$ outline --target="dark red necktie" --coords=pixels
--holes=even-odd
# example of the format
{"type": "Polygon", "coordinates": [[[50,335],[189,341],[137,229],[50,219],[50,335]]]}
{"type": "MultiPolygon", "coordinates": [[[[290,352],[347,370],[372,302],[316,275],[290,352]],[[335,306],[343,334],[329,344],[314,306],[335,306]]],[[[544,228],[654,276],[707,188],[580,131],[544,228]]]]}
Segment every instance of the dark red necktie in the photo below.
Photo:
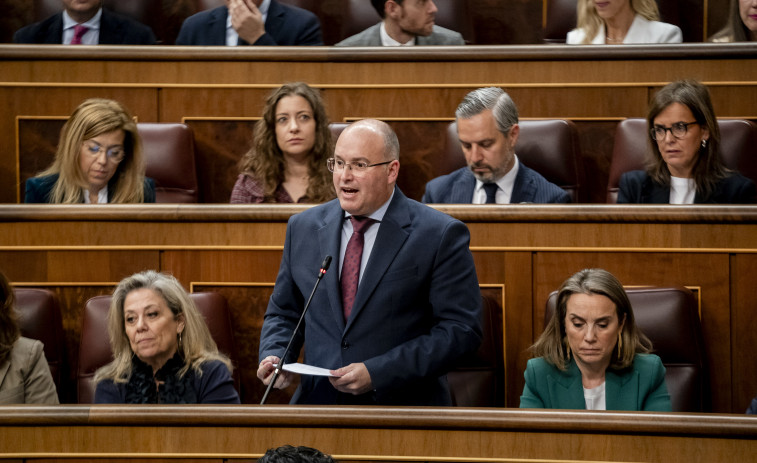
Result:
{"type": "Polygon", "coordinates": [[[350,216],[353,227],[353,233],[348,242],[345,252],[341,276],[341,285],[343,310],[345,321],[349,318],[353,306],[359,283],[359,276],[364,243],[364,232],[375,220],[365,217],[350,216]]]}
{"type": "Polygon", "coordinates": [[[71,44],[82,44],[81,40],[83,36],[89,29],[87,26],[83,26],[83,25],[78,24],[74,26],[74,35],[71,44]]]}

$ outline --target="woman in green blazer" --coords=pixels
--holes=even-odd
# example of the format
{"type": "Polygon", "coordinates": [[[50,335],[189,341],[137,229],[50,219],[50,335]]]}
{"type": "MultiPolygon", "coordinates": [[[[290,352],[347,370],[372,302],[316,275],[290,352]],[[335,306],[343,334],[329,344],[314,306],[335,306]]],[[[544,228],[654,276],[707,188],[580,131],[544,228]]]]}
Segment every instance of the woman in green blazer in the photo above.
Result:
{"type": "Polygon", "coordinates": [[[630,302],[620,282],[610,273],[601,269],[586,269],[577,273],[564,282],[558,293],[556,313],[531,350],[536,357],[528,361],[525,377],[526,382],[520,402],[520,408],[661,411],[672,411],[671,403],[665,382],[665,369],[659,357],[648,353],[652,350],[651,342],[636,326],[630,302]]]}

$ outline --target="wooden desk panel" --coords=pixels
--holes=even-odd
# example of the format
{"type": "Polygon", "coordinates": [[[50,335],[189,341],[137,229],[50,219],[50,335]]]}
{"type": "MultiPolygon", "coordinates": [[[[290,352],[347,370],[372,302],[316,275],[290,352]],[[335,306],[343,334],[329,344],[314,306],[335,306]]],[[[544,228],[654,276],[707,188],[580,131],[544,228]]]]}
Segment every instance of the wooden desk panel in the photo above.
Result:
{"type": "Polygon", "coordinates": [[[93,462],[107,459],[138,458],[143,461],[158,459],[193,459],[198,461],[255,460],[269,448],[286,444],[311,446],[330,454],[340,461],[532,462],[537,461],[562,462],[588,461],[623,462],[634,461],[680,463],[695,461],[751,461],[757,449],[757,420],[747,416],[641,413],[528,411],[476,409],[234,406],[129,406],[61,407],[4,407],[0,416],[0,451],[4,458],[74,458],[93,462]]]}
{"type": "MultiPolygon", "coordinates": [[[[471,232],[471,246],[481,286],[502,299],[507,406],[517,407],[523,386],[523,373],[528,357],[527,348],[541,332],[545,297],[572,273],[586,267],[606,267],[626,285],[684,285],[698,288],[706,347],[710,360],[713,410],[719,412],[743,412],[756,391],[757,371],[750,366],[755,362],[753,325],[757,258],[757,207],[723,206],[636,206],[437,206],[441,210],[465,221],[471,232]]],[[[0,265],[11,280],[21,285],[49,287],[62,298],[67,349],[72,366],[77,355],[80,316],[84,300],[92,295],[110,291],[113,285],[128,274],[150,268],[172,272],[188,289],[219,291],[230,300],[243,373],[244,401],[256,404],[263,391],[254,376],[260,323],[277,273],[288,217],[308,207],[295,205],[246,205],[34,206],[0,206],[0,265]]],[[[281,394],[274,402],[286,402],[287,397],[281,394]]]]}
{"type": "MultiPolygon", "coordinates": [[[[186,118],[199,119],[225,118],[240,119],[258,117],[266,94],[286,81],[302,80],[323,90],[330,117],[334,122],[366,117],[423,120],[451,119],[464,94],[478,87],[490,85],[504,86],[512,95],[523,118],[567,118],[584,124],[581,140],[586,177],[602,184],[590,187],[592,202],[602,202],[614,123],[623,118],[644,116],[650,94],[667,82],[682,78],[697,78],[710,85],[719,117],[757,119],[752,102],[757,98],[757,45],[731,44],[640,45],[612,48],[597,46],[524,46],[432,47],[412,50],[360,49],[317,47],[88,47],[0,45],[0,100],[6,103],[0,115],[0,138],[9,141],[0,146],[0,202],[16,204],[19,174],[16,145],[18,141],[17,116],[66,117],[83,99],[97,96],[117,99],[125,103],[141,122],[180,122],[186,118]],[[603,129],[595,134],[590,133],[599,126],[603,129]]],[[[198,162],[206,166],[215,158],[244,152],[248,146],[220,146],[198,162]]],[[[222,172],[206,182],[228,182],[234,173],[222,172]]],[[[223,192],[211,197],[213,201],[226,202],[223,192]]]]}

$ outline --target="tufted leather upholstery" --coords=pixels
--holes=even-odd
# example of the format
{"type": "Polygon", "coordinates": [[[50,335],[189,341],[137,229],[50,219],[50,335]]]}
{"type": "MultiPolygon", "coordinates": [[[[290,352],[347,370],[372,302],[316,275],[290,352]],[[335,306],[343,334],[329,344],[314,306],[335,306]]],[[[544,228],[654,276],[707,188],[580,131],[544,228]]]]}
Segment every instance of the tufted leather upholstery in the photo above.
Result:
{"type": "MultiPolygon", "coordinates": [[[[549,181],[564,189],[571,198],[571,202],[585,202],[580,187],[583,180],[583,172],[579,165],[579,154],[578,139],[574,123],[567,120],[553,119],[551,120],[523,120],[519,122],[520,133],[515,149],[518,158],[528,167],[538,172],[549,181]]],[[[447,150],[439,159],[435,168],[440,172],[435,172],[436,176],[446,174],[466,165],[465,158],[457,135],[456,122],[451,122],[447,131],[447,150]]]]}
{"type": "Polygon", "coordinates": [[[566,42],[567,33],[576,27],[577,19],[577,0],[547,0],[546,5],[546,19],[543,37],[545,43],[557,44],[566,42]]]}
{"type": "Polygon", "coordinates": [[[493,298],[482,294],[482,318],[483,338],[482,343],[475,355],[466,357],[461,361],[460,365],[447,375],[452,397],[453,405],[464,407],[504,407],[504,354],[502,328],[502,309],[499,303],[493,298]]]}
{"type": "MultiPolygon", "coordinates": [[[[95,385],[93,380],[95,371],[112,360],[112,355],[107,328],[107,315],[111,299],[110,295],[92,297],[85,305],[82,323],[77,379],[78,403],[92,403],[94,399],[95,385]]],[[[237,365],[230,313],[226,299],[221,294],[212,292],[200,292],[189,294],[206,322],[213,338],[217,344],[220,352],[229,356],[233,364],[237,365]]],[[[235,386],[241,396],[239,375],[236,371],[234,375],[235,386]]]]}
{"type": "MultiPolygon", "coordinates": [[[[649,287],[626,290],[632,306],[637,325],[653,344],[654,353],[660,357],[666,368],[666,384],[671,397],[673,411],[696,412],[706,412],[710,410],[709,395],[709,382],[707,360],[696,299],[688,289],[681,287],[649,287]]],[[[557,292],[552,292],[548,299],[545,312],[545,326],[555,312],[557,292]]]]}
{"type": "Polygon", "coordinates": [[[196,203],[198,199],[198,183],[195,164],[194,145],[194,139],[192,131],[187,125],[178,123],[138,123],[138,131],[142,139],[146,165],[146,175],[154,179],[156,183],[156,203],[196,203]]]}
{"type": "MultiPolygon", "coordinates": [[[[628,171],[645,169],[645,156],[649,148],[650,137],[647,131],[646,119],[639,118],[625,119],[617,125],[607,188],[607,203],[613,204],[617,202],[620,177],[628,171]]],[[[721,152],[726,166],[757,182],[757,152],[755,148],[757,144],[757,125],[747,120],[729,120],[721,119],[717,121],[721,132],[721,152]]]]}
{"type": "Polygon", "coordinates": [[[17,310],[20,315],[19,323],[22,336],[41,341],[44,345],[44,353],[61,403],[65,402],[66,394],[65,387],[68,371],[66,356],[64,336],[61,314],[57,296],[49,290],[34,288],[21,288],[15,287],[14,292],[17,310]]]}

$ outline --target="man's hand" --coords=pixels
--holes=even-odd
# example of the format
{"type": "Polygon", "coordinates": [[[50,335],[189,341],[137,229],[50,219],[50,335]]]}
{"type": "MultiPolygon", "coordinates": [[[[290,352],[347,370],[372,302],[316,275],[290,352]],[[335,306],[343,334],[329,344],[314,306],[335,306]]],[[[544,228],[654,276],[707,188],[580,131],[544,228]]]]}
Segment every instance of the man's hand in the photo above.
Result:
{"type": "Polygon", "coordinates": [[[329,377],[329,381],[338,391],[355,395],[366,393],[373,389],[371,377],[364,363],[354,363],[338,369],[329,371],[337,377],[329,377]]]}
{"type": "Polygon", "coordinates": [[[265,34],[264,24],[262,14],[253,1],[254,0],[229,0],[228,8],[231,19],[231,24],[240,37],[250,44],[254,44],[259,38],[265,34]]]}
{"type": "MultiPolygon", "coordinates": [[[[281,360],[275,356],[267,356],[260,364],[257,373],[257,377],[267,386],[270,382],[275,369],[274,365],[278,364],[281,360]]],[[[283,389],[287,387],[291,384],[293,375],[291,373],[281,370],[274,388],[283,389]]]]}

